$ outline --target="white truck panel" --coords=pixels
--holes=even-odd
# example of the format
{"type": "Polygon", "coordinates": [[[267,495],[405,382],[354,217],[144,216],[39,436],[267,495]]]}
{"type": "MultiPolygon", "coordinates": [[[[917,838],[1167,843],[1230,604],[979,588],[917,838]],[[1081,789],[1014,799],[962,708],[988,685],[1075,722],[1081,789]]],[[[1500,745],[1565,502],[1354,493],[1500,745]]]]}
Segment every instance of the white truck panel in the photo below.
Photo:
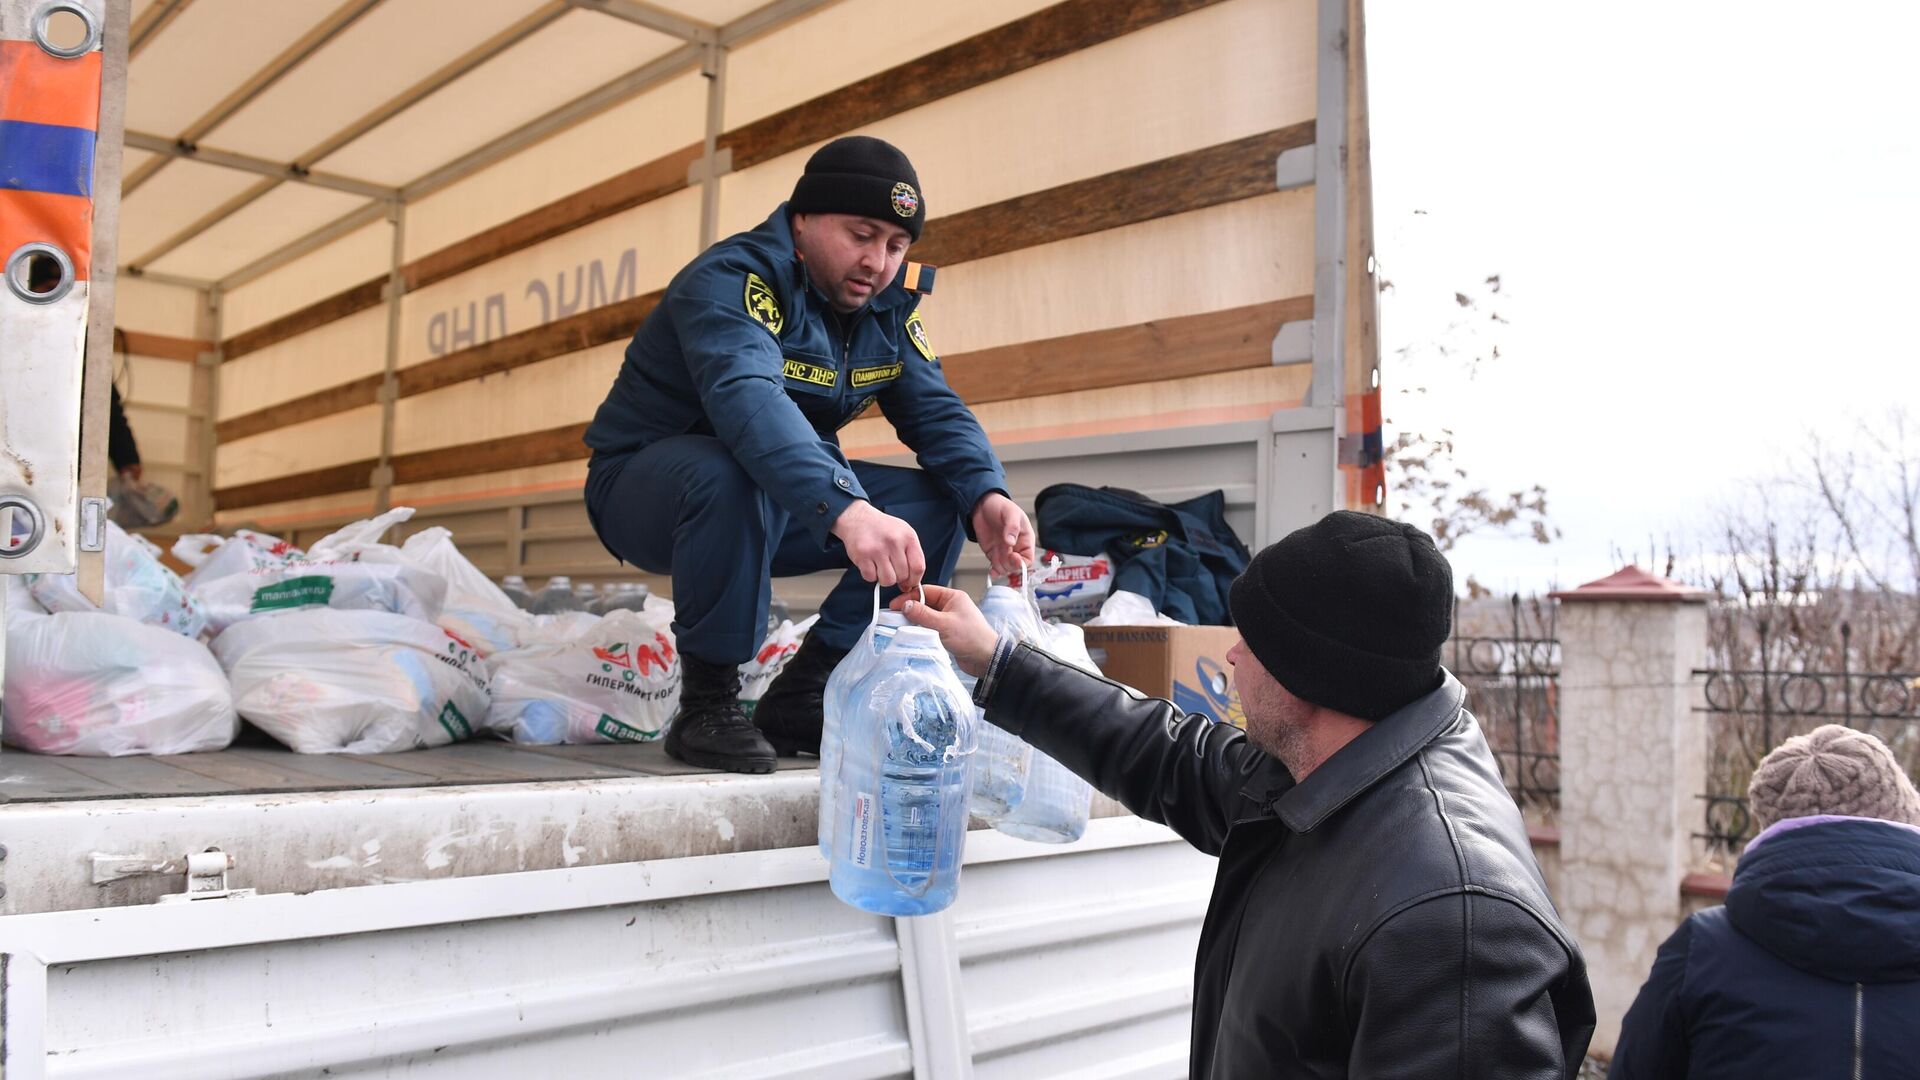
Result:
{"type": "Polygon", "coordinates": [[[630,1075],[721,1077],[1055,1076],[1081,1069],[1088,1075],[1178,1076],[1185,1064],[1191,962],[1213,864],[1156,825],[1122,816],[1096,820],[1081,843],[1050,848],[987,832],[971,833],[961,902],[941,917],[900,921],[865,915],[836,901],[824,885],[826,863],[809,847],[286,894],[20,916],[0,920],[0,953],[6,954],[5,1069],[10,1080],[43,1077],[459,1076],[630,1075]]]}

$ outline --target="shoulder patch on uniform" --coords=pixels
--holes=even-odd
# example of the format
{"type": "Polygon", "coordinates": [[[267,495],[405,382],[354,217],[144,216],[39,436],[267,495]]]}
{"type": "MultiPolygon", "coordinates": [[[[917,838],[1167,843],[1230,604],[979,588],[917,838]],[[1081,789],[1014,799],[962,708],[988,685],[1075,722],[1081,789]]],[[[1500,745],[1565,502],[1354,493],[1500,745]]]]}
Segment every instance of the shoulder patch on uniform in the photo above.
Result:
{"type": "Polygon", "coordinates": [[[838,374],[836,369],[808,363],[804,361],[793,359],[785,359],[783,366],[783,375],[787,378],[831,388],[836,385],[838,374]]]}
{"type": "Polygon", "coordinates": [[[783,327],[784,319],[776,294],[768,283],[756,274],[749,271],[746,277],[744,296],[744,305],[747,314],[765,327],[773,334],[778,335],[783,327]]]}
{"type": "Polygon", "coordinates": [[[911,342],[927,361],[932,362],[937,361],[937,356],[932,346],[920,313],[917,309],[905,321],[904,328],[911,342]]]}

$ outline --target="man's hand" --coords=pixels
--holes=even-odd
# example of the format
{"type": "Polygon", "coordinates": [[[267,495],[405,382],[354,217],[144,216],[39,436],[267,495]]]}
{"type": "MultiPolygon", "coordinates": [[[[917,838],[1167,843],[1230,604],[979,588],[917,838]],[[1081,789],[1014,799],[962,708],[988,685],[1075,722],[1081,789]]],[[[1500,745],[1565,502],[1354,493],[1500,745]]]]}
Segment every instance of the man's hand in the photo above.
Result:
{"type": "Polygon", "coordinates": [[[134,464],[120,471],[120,475],[123,481],[128,484],[137,484],[141,481],[143,474],[143,467],[139,464],[134,464]]]}
{"type": "Polygon", "coordinates": [[[852,503],[837,518],[831,532],[843,543],[853,564],[868,582],[910,589],[920,584],[926,569],[925,558],[916,533],[909,523],[885,513],[863,499],[852,503]]]}
{"type": "Polygon", "coordinates": [[[1009,498],[998,492],[991,492],[981,498],[974,508],[971,521],[974,532],[995,576],[1005,578],[1035,563],[1035,536],[1033,527],[1026,513],[1009,498]]]}
{"type": "Polygon", "coordinates": [[[965,592],[948,588],[930,585],[925,587],[926,603],[904,594],[894,600],[892,607],[903,612],[911,623],[938,631],[943,646],[952,654],[962,670],[977,679],[985,674],[999,637],[965,592]]]}

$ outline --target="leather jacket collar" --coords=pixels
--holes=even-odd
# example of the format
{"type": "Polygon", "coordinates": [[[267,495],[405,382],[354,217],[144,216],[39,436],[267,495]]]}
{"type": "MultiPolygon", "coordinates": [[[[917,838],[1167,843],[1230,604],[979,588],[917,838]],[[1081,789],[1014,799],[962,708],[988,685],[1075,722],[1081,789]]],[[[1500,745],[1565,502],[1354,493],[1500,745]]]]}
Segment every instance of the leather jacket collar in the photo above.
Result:
{"type": "Polygon", "coordinates": [[[1269,807],[1295,833],[1309,832],[1409,760],[1457,719],[1465,701],[1465,689],[1450,672],[1443,670],[1440,686],[1372,725],[1301,781],[1280,787],[1243,790],[1243,796],[1269,807]]]}

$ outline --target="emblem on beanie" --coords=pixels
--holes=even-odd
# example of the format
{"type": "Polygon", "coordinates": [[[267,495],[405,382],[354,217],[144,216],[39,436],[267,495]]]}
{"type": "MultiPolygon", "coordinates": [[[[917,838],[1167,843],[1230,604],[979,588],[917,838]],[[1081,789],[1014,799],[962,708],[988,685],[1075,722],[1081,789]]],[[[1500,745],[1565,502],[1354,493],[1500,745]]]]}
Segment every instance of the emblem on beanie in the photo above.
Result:
{"type": "Polygon", "coordinates": [[[749,272],[746,278],[744,301],[746,313],[777,336],[784,325],[784,318],[776,296],[770,286],[756,274],[749,272]]]}
{"type": "Polygon", "coordinates": [[[899,182],[894,185],[891,195],[891,206],[901,218],[912,218],[918,210],[920,203],[918,194],[912,186],[905,182],[899,182]]]}
{"type": "Polygon", "coordinates": [[[915,347],[928,362],[938,361],[932,346],[920,314],[917,310],[906,319],[904,326],[909,338],[915,347]]]}

